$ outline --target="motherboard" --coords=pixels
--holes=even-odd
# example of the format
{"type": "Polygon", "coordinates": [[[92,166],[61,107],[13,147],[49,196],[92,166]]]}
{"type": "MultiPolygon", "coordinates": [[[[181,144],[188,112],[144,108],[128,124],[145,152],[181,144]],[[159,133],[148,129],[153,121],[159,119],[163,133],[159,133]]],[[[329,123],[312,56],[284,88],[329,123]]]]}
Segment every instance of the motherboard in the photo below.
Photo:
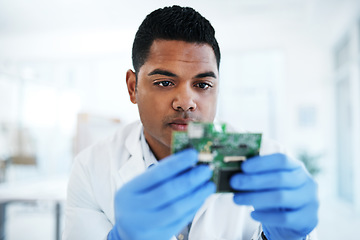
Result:
{"type": "Polygon", "coordinates": [[[198,164],[208,164],[213,170],[212,181],[216,184],[217,192],[235,192],[235,190],[230,187],[229,180],[233,174],[241,172],[241,164],[248,159],[259,154],[261,144],[262,134],[260,133],[237,133],[227,132],[225,123],[212,123],[190,122],[187,131],[174,131],[172,134],[172,154],[183,150],[187,148],[195,148],[199,153],[198,158],[198,164]]]}

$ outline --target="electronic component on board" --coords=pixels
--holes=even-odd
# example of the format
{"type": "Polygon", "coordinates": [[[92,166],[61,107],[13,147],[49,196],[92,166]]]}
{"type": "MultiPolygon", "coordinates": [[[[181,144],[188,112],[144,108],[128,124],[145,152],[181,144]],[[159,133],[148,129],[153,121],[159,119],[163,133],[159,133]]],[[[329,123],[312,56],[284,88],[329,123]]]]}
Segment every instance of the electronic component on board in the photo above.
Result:
{"type": "Polygon", "coordinates": [[[226,132],[226,123],[218,124],[194,122],[190,122],[187,131],[174,131],[172,135],[172,154],[188,148],[195,148],[199,153],[198,159],[198,164],[209,164],[213,169],[212,181],[216,184],[217,192],[235,192],[230,186],[229,181],[232,175],[241,171],[241,166],[242,162],[250,158],[259,154],[261,143],[262,133],[230,133],[226,132]]]}

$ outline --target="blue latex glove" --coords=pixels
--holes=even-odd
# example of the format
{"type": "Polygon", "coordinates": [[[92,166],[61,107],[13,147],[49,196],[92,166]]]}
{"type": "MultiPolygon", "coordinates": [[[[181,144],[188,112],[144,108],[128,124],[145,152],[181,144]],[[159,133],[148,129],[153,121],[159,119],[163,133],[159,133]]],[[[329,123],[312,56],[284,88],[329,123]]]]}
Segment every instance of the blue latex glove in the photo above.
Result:
{"type": "Polygon", "coordinates": [[[208,196],[215,192],[215,185],[209,181],[212,175],[212,170],[207,166],[198,166],[194,167],[197,161],[197,151],[189,149],[168,157],[160,161],[160,163],[150,168],[144,173],[127,183],[117,191],[115,198],[115,218],[116,222],[113,228],[109,234],[107,239],[126,240],[142,240],[147,239],[168,240],[174,235],[178,234],[185,226],[191,222],[195,214],[208,196]]]}
{"type": "Polygon", "coordinates": [[[234,175],[230,180],[230,185],[237,190],[242,190],[249,191],[234,194],[234,203],[241,205],[251,205],[255,208],[251,215],[253,219],[261,222],[264,233],[268,240],[294,240],[303,239],[316,227],[318,220],[317,212],[319,205],[317,197],[317,185],[300,161],[293,160],[282,154],[274,154],[270,155],[255,157],[244,162],[242,166],[243,173],[234,175]]]}

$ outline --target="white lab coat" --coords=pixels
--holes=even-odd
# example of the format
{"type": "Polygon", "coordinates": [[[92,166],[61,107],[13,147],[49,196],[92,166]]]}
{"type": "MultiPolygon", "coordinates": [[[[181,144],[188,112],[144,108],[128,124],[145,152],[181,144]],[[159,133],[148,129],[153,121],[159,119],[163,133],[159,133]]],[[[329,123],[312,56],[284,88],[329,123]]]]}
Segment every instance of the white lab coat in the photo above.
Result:
{"type": "MultiPolygon", "coordinates": [[[[65,227],[62,239],[71,240],[85,239],[90,240],[101,240],[106,239],[115,222],[114,213],[114,196],[116,191],[125,183],[146,170],[141,146],[140,137],[142,126],[139,121],[126,126],[118,131],[115,135],[108,139],[90,147],[79,154],[75,160],[68,186],[68,196],[65,217],[65,227]]],[[[239,206],[233,203],[231,194],[214,194],[208,198],[194,218],[189,235],[189,240],[241,240],[260,239],[261,226],[250,217],[251,207],[247,206],[239,206]]],[[[263,140],[260,154],[268,154],[282,151],[279,145],[272,141],[263,140]]]]}

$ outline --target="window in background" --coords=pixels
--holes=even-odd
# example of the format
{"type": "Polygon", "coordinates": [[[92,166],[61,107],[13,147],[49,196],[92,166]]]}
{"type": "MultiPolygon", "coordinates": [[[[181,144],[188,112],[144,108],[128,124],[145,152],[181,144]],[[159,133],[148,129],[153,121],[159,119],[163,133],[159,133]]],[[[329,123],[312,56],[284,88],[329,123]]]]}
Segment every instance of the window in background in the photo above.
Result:
{"type": "Polygon", "coordinates": [[[334,50],[335,66],[335,77],[336,113],[337,150],[338,195],[341,199],[347,201],[360,214],[360,178],[358,171],[360,167],[360,79],[360,21],[349,27],[348,31],[338,42],[334,50]]]}
{"type": "Polygon", "coordinates": [[[353,170],[354,165],[353,162],[353,130],[351,112],[352,114],[351,107],[350,88],[349,79],[343,79],[337,83],[336,89],[337,103],[337,144],[338,152],[337,156],[338,162],[338,190],[340,197],[350,202],[353,202],[353,185],[354,187],[353,170]]]}
{"type": "Polygon", "coordinates": [[[76,121],[76,114],[79,108],[80,100],[67,84],[67,77],[62,77],[57,80],[52,76],[57,75],[54,71],[53,66],[48,64],[31,64],[27,65],[18,63],[3,64],[0,70],[0,94],[2,100],[0,104],[1,128],[1,136],[8,145],[2,145],[2,154],[4,159],[9,159],[4,180],[11,181],[19,181],[46,175],[68,173],[72,157],[72,142],[76,121]]]}

